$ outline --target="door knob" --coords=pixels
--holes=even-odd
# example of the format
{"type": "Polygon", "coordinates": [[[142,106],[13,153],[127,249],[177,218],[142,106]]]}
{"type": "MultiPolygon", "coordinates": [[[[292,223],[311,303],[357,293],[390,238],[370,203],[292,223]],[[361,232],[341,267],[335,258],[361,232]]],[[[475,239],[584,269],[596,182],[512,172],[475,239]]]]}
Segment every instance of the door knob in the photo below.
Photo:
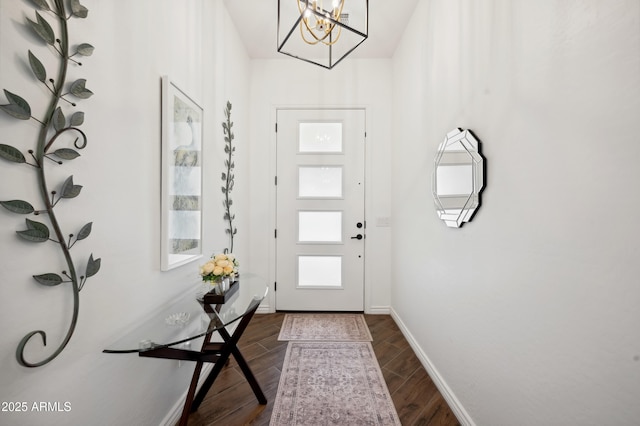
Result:
{"type": "Polygon", "coordinates": [[[361,234],[357,234],[356,236],[352,236],[351,239],[355,239],[359,240],[363,239],[363,235],[361,234]]]}

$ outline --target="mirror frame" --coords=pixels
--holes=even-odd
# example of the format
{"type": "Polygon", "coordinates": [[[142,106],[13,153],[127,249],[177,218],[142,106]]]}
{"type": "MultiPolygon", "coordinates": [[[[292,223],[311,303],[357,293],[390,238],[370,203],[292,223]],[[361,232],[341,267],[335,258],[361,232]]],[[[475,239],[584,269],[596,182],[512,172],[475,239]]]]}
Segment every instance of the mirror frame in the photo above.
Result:
{"type": "MultiPolygon", "coordinates": [[[[432,182],[432,191],[438,216],[449,227],[459,228],[465,223],[470,221],[480,206],[480,194],[484,187],[485,164],[484,159],[480,152],[480,142],[470,130],[464,130],[457,128],[448,133],[443,141],[439,146],[434,162],[434,168],[432,182]],[[466,193],[438,193],[438,168],[446,166],[470,166],[471,166],[470,182],[464,182],[464,186],[471,188],[466,193]]],[[[442,183],[443,176],[440,177],[442,183]]]]}

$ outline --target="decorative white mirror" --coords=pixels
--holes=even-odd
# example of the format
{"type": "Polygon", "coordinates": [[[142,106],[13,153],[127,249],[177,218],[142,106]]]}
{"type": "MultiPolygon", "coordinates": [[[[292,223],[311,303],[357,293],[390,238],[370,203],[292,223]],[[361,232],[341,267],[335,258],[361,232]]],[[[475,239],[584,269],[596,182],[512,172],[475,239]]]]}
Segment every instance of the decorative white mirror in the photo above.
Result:
{"type": "Polygon", "coordinates": [[[447,134],[444,140],[439,146],[435,159],[432,186],[434,199],[438,216],[449,227],[460,227],[466,222],[470,221],[480,204],[480,194],[484,185],[484,160],[480,153],[480,144],[470,130],[464,130],[457,128],[447,134]]]}

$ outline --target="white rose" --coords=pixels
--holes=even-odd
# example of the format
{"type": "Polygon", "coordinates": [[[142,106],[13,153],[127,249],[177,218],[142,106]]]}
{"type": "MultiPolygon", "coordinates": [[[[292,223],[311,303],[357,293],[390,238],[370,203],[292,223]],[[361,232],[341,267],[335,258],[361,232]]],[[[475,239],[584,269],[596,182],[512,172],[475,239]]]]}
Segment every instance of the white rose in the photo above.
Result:
{"type": "Polygon", "coordinates": [[[202,275],[207,275],[211,273],[214,269],[214,265],[215,266],[213,262],[206,262],[201,268],[202,275]]]}

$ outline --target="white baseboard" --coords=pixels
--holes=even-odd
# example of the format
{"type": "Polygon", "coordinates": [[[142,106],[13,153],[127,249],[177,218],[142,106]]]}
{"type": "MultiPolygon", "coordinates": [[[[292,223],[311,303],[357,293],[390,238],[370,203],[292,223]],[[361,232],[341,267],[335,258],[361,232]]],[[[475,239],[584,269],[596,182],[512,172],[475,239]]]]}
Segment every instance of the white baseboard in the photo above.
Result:
{"type": "Polygon", "coordinates": [[[391,316],[394,320],[409,343],[436,386],[446,401],[460,423],[465,426],[475,426],[475,424],[460,402],[455,396],[428,357],[424,352],[394,309],[390,308],[391,316]]]}
{"type": "Polygon", "coordinates": [[[270,306],[268,305],[261,304],[256,311],[256,314],[266,314],[275,312],[276,311],[272,310],[270,306]]]}
{"type": "Polygon", "coordinates": [[[365,309],[365,314],[384,315],[389,315],[390,313],[390,307],[388,306],[371,306],[365,309]]]}

